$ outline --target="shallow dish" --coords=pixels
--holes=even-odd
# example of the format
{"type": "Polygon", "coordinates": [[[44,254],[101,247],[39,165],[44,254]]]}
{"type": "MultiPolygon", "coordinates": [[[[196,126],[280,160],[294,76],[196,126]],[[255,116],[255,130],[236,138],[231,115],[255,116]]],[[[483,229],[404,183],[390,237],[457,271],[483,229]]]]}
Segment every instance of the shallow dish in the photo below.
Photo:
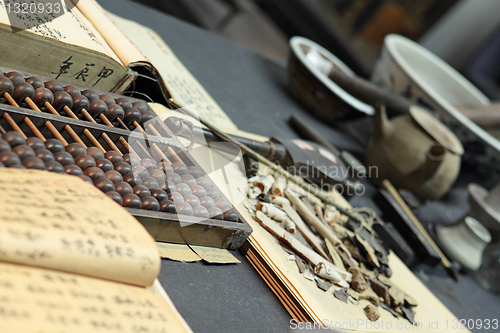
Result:
{"type": "Polygon", "coordinates": [[[333,68],[351,76],[355,76],[354,72],[341,61],[323,47],[308,39],[301,37],[292,37],[290,41],[290,53],[288,65],[288,87],[292,94],[316,117],[328,123],[332,123],[336,120],[343,119],[353,119],[369,115],[374,115],[374,108],[371,106],[360,101],[346,92],[330,79],[328,75],[333,68]]]}
{"type": "Polygon", "coordinates": [[[377,84],[385,86],[397,93],[433,111],[436,116],[457,135],[465,148],[464,160],[481,171],[495,171],[500,174],[500,142],[461,113],[454,105],[486,105],[490,103],[489,99],[464,77],[441,59],[420,45],[402,36],[392,34],[385,37],[383,47],[372,76],[372,81],[377,84]]]}

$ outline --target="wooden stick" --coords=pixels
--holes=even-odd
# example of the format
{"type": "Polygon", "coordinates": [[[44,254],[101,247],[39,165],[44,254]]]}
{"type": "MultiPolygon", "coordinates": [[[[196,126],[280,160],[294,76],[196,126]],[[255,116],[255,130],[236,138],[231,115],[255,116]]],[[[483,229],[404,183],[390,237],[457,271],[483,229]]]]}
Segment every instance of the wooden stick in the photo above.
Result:
{"type": "MultiPolygon", "coordinates": [[[[14,120],[8,113],[4,113],[3,116],[6,121],[13,130],[21,134],[25,140],[27,137],[25,134],[14,120]]],[[[24,120],[26,124],[30,129],[41,141],[45,142],[47,140],[46,139],[33,122],[27,117],[25,117],[24,120]]],[[[17,103],[8,92],[5,92],[3,96],[4,96],[9,104],[16,107],[20,107],[17,103]]]]}
{"type": "MultiPolygon", "coordinates": [[[[63,143],[64,147],[68,145],[68,143],[57,129],[50,121],[45,121],[45,125],[49,130],[54,137],[63,143]]],[[[38,112],[42,112],[38,107],[32,100],[31,98],[27,97],[26,96],[25,101],[31,109],[38,112]]]]}
{"type": "MultiPolygon", "coordinates": [[[[72,129],[69,125],[67,125],[64,127],[65,129],[75,142],[79,143],[85,147],[86,149],[87,147],[83,141],[80,138],[72,129]]],[[[45,101],[44,105],[50,113],[60,116],[60,115],[53,107],[50,103],[46,102],[45,101]]]]}
{"type": "Polygon", "coordinates": [[[441,250],[430,236],[417,218],[406,204],[402,198],[389,180],[385,179],[382,182],[383,188],[387,190],[394,198],[405,212],[410,218],[414,225],[418,228],[422,235],[426,238],[429,243],[435,250],[441,258],[441,262],[444,267],[451,276],[456,280],[458,279],[457,275],[453,270],[449,261],[441,250]]]}

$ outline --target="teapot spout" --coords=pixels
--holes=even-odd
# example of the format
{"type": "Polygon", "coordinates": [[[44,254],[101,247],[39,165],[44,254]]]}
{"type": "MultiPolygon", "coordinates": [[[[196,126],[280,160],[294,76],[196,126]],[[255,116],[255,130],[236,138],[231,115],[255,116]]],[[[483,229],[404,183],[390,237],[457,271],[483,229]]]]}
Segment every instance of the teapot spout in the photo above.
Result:
{"type": "Polygon", "coordinates": [[[417,179],[421,179],[426,180],[431,178],[435,174],[437,170],[440,166],[445,158],[446,148],[440,144],[436,142],[435,144],[430,147],[426,155],[426,159],[424,163],[415,171],[413,173],[418,175],[417,179]]]}
{"type": "Polygon", "coordinates": [[[390,121],[387,116],[385,104],[377,104],[376,109],[375,126],[373,135],[379,138],[383,138],[389,136],[393,131],[393,127],[390,121]]]}

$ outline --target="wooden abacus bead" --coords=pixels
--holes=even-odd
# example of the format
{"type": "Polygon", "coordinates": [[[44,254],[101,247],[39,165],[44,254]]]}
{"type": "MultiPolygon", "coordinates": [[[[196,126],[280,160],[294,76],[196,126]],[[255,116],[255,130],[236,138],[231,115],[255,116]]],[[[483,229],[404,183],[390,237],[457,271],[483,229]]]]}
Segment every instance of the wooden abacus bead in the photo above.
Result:
{"type": "Polygon", "coordinates": [[[154,169],[149,171],[149,176],[154,178],[155,179],[156,179],[159,184],[166,181],[166,176],[164,172],[158,169],[154,169]]]}
{"type": "Polygon", "coordinates": [[[67,164],[69,165],[64,165],[64,171],[69,175],[79,176],[83,176],[83,172],[81,169],[81,168],[74,164],[67,164]]]}
{"type": "Polygon", "coordinates": [[[148,104],[144,101],[141,100],[133,102],[131,106],[135,107],[136,108],[140,111],[149,111],[149,109],[148,104]]]}
{"type": "Polygon", "coordinates": [[[192,194],[190,186],[187,186],[189,185],[182,183],[178,183],[180,184],[176,184],[176,188],[179,193],[184,196],[191,194],[192,194]]]}
{"type": "Polygon", "coordinates": [[[232,205],[227,199],[223,198],[219,197],[221,198],[215,198],[214,200],[216,207],[220,208],[223,212],[227,211],[232,208],[232,205]]]}
{"type": "Polygon", "coordinates": [[[193,207],[195,207],[201,205],[199,198],[192,194],[189,194],[184,196],[184,201],[189,204],[193,207]]]}
{"type": "Polygon", "coordinates": [[[193,209],[193,207],[189,204],[184,202],[176,205],[177,214],[179,215],[192,216],[194,212],[193,209]]]}
{"type": "Polygon", "coordinates": [[[29,169],[35,169],[42,170],[46,170],[45,164],[43,161],[36,157],[29,157],[23,160],[22,161],[22,165],[29,169]]]}
{"type": "Polygon", "coordinates": [[[148,111],[141,111],[140,109],[141,117],[141,121],[140,119],[141,124],[145,124],[149,121],[150,121],[155,118],[156,118],[156,115],[148,111]]]}
{"type": "Polygon", "coordinates": [[[188,173],[188,169],[186,165],[184,163],[178,162],[176,162],[172,164],[173,171],[178,174],[182,176],[183,175],[188,173]]]}
{"type": "Polygon", "coordinates": [[[49,150],[45,149],[41,149],[41,150],[34,151],[35,157],[36,157],[42,160],[44,163],[53,162],[55,161],[55,158],[53,154],[49,150]]]}
{"type": "Polygon", "coordinates": [[[104,158],[96,161],[96,167],[100,168],[102,171],[107,172],[113,170],[114,170],[113,164],[108,160],[104,158]]]}
{"type": "Polygon", "coordinates": [[[4,99],[3,98],[4,94],[7,93],[10,95],[12,95],[14,91],[14,84],[6,77],[0,77],[0,98],[4,99]]]}
{"type": "Polygon", "coordinates": [[[160,183],[160,189],[164,190],[167,194],[172,193],[177,191],[176,188],[175,184],[172,182],[167,180],[167,181],[160,183]]]}
{"type": "Polygon", "coordinates": [[[33,99],[35,95],[35,89],[28,83],[24,82],[24,79],[23,82],[22,82],[15,84],[14,89],[14,93],[13,91],[12,98],[20,105],[24,105],[25,103],[25,99],[28,98],[33,99]]]}
{"type": "Polygon", "coordinates": [[[59,163],[55,161],[49,161],[45,163],[46,170],[51,172],[60,173],[65,173],[65,170],[63,166],[59,163]]]}
{"type": "Polygon", "coordinates": [[[122,197],[129,194],[133,194],[133,190],[132,186],[125,182],[119,182],[114,184],[115,187],[115,191],[119,193],[122,197]]]}
{"type": "Polygon", "coordinates": [[[125,162],[132,166],[140,165],[140,161],[141,161],[136,155],[132,154],[124,154],[122,157],[124,161],[125,162]]]}
{"type": "Polygon", "coordinates": [[[134,167],[133,166],[132,171],[133,173],[138,175],[142,178],[147,177],[149,177],[149,173],[147,169],[139,165],[134,167]]]}
{"type": "Polygon", "coordinates": [[[154,169],[158,169],[157,164],[157,162],[153,160],[148,158],[145,158],[140,161],[140,165],[147,169],[149,171],[154,169]]]}
{"type": "Polygon", "coordinates": [[[149,189],[158,189],[160,188],[159,183],[155,178],[149,176],[142,178],[143,182],[143,185],[149,189]]]}
{"type": "Polygon", "coordinates": [[[151,194],[150,190],[145,186],[143,185],[136,185],[138,186],[134,186],[133,189],[134,194],[141,198],[148,196],[152,195],[151,194]]]}
{"type": "Polygon", "coordinates": [[[141,119],[141,115],[140,111],[133,107],[128,107],[130,108],[124,108],[124,116],[123,120],[126,126],[130,127],[134,122],[139,122],[141,119]]]}
{"type": "MultiPolygon", "coordinates": [[[[36,151],[37,150],[46,149],[45,144],[39,138],[35,137],[30,137],[25,140],[27,145],[31,147],[32,149],[36,151]]],[[[1,148],[0,150],[1,152],[1,148]]]]}
{"type": "Polygon", "coordinates": [[[79,175],[78,177],[84,181],[92,185],[94,184],[93,180],[89,177],[85,175],[79,175]]]}
{"type": "Polygon", "coordinates": [[[212,187],[212,188],[207,189],[207,195],[213,198],[214,199],[220,198],[221,196],[220,191],[216,188],[212,187]]]}
{"type": "Polygon", "coordinates": [[[162,170],[166,174],[173,173],[173,169],[171,165],[169,163],[165,162],[160,162],[157,164],[158,168],[158,169],[162,170]]]}
{"type": "Polygon", "coordinates": [[[203,206],[199,205],[200,206],[195,206],[193,210],[193,215],[197,217],[208,219],[210,216],[208,210],[208,209],[203,206]]]}
{"type": "Polygon", "coordinates": [[[89,167],[83,171],[84,175],[88,176],[89,177],[94,181],[98,179],[106,178],[104,173],[100,168],[94,167],[89,167]]]}
{"type": "Polygon", "coordinates": [[[6,167],[10,167],[16,165],[21,165],[21,161],[17,154],[8,151],[6,152],[0,153],[0,162],[6,166],[6,167]]]}
{"type": "Polygon", "coordinates": [[[196,185],[191,187],[192,194],[200,198],[207,196],[207,192],[205,188],[204,187],[199,185],[196,185]]]}
{"type": "Polygon", "coordinates": [[[108,105],[108,110],[107,117],[110,122],[114,125],[116,125],[118,124],[117,120],[118,118],[123,120],[124,116],[124,111],[122,107],[116,104],[110,104],[112,105],[108,105]]]}
{"type": "Polygon", "coordinates": [[[12,71],[5,74],[5,77],[9,78],[13,83],[15,85],[19,83],[24,83],[25,81],[24,76],[19,73],[15,71],[12,71]]]}
{"type": "Polygon", "coordinates": [[[103,114],[106,116],[108,112],[108,106],[103,101],[99,100],[95,100],[91,102],[90,102],[89,106],[87,109],[88,113],[90,114],[93,119],[99,120],[100,115],[103,114]]]}
{"type": "Polygon", "coordinates": [[[164,190],[160,189],[151,189],[150,191],[152,196],[158,200],[158,202],[165,201],[163,200],[168,200],[168,195],[164,190]]]}
{"type": "Polygon", "coordinates": [[[139,175],[132,173],[128,174],[123,176],[124,181],[131,185],[133,187],[143,184],[142,179],[139,175]]]}
{"type": "Polygon", "coordinates": [[[75,159],[80,156],[85,155],[86,155],[86,148],[80,144],[75,142],[76,143],[72,143],[65,147],[65,151],[71,154],[75,159]]]}
{"type": "Polygon", "coordinates": [[[208,209],[209,215],[210,218],[213,219],[222,220],[223,218],[223,214],[222,210],[217,207],[212,207],[208,209]]]}
{"type": "Polygon", "coordinates": [[[35,152],[33,149],[26,145],[19,145],[13,148],[12,147],[12,152],[18,155],[21,160],[23,160],[26,158],[31,157],[35,157],[35,152]]]}
{"type": "Polygon", "coordinates": [[[74,114],[78,116],[81,120],[85,118],[83,114],[81,113],[82,109],[89,110],[91,102],[84,96],[82,95],[74,95],[73,97],[72,95],[73,101],[73,107],[71,108],[74,114]]]}
{"type": "Polygon", "coordinates": [[[129,194],[122,197],[123,203],[123,207],[130,208],[140,209],[142,208],[142,204],[141,200],[137,195],[133,194],[129,194]]]}
{"type": "Polygon", "coordinates": [[[44,104],[47,102],[52,105],[54,101],[54,96],[52,92],[49,89],[45,88],[38,88],[35,90],[35,94],[33,98],[33,102],[40,108],[44,107],[44,104]]]}
{"type": "Polygon", "coordinates": [[[200,204],[208,209],[216,206],[215,205],[214,199],[208,196],[205,196],[200,198],[200,204]]]}
{"type": "Polygon", "coordinates": [[[79,167],[84,171],[89,168],[94,167],[96,167],[96,162],[91,156],[84,154],[86,155],[81,155],[74,158],[75,164],[79,167]]]}
{"type": "Polygon", "coordinates": [[[95,147],[88,147],[86,151],[87,155],[91,156],[96,161],[104,158],[104,154],[99,148],[95,147]]]}
{"type": "Polygon", "coordinates": [[[129,108],[133,107],[131,99],[126,97],[121,97],[115,100],[115,102],[116,104],[121,106],[123,109],[128,108],[129,108]]]}
{"type": "Polygon", "coordinates": [[[182,183],[182,179],[181,176],[176,173],[170,173],[168,174],[167,175],[167,180],[171,181],[176,185],[182,183]]]}
{"type": "Polygon", "coordinates": [[[114,170],[118,172],[123,176],[125,176],[129,174],[132,174],[132,168],[128,163],[124,161],[125,162],[121,162],[114,164],[114,170]]]}
{"type": "Polygon", "coordinates": [[[176,204],[182,203],[184,202],[184,198],[180,193],[176,192],[171,192],[173,193],[169,193],[168,196],[169,200],[173,201],[176,204]]]}
{"type": "Polygon", "coordinates": [[[170,200],[162,200],[164,201],[160,201],[160,211],[166,213],[177,214],[176,207],[175,203],[170,200]]]}
{"type": "Polygon", "coordinates": [[[115,191],[112,191],[105,193],[106,195],[121,206],[122,204],[123,206],[123,200],[119,193],[118,193],[115,191]]]}
{"type": "Polygon", "coordinates": [[[74,164],[74,158],[68,153],[64,151],[62,152],[58,152],[54,154],[53,153],[55,160],[56,161],[62,165],[65,166],[74,164]]]}
{"type": "Polygon", "coordinates": [[[111,180],[104,178],[100,179],[94,180],[94,186],[95,186],[100,190],[105,193],[112,191],[115,191],[115,188],[113,183],[111,180]]]}
{"type": "Polygon", "coordinates": [[[6,152],[10,152],[11,150],[9,143],[7,141],[0,139],[0,153],[6,152]]]}
{"type": "Polygon", "coordinates": [[[100,99],[100,97],[98,93],[91,89],[87,89],[83,91],[82,90],[81,94],[86,97],[89,101],[98,100],[100,99]]]}
{"type": "Polygon", "coordinates": [[[64,115],[67,112],[63,110],[66,106],[70,108],[71,109],[73,105],[73,100],[71,96],[67,92],[61,91],[60,91],[53,93],[54,95],[54,100],[52,104],[55,110],[64,115]]]}
{"type": "Polygon", "coordinates": [[[160,206],[158,201],[157,200],[157,199],[152,196],[148,196],[141,199],[142,205],[142,209],[154,211],[158,211],[160,210],[160,206]]]}
{"type": "Polygon", "coordinates": [[[54,154],[58,152],[64,152],[65,150],[63,143],[56,139],[48,139],[45,143],[45,147],[54,154]]]}
{"type": "Polygon", "coordinates": [[[185,174],[181,176],[183,183],[187,184],[190,187],[197,185],[197,183],[194,177],[188,174],[185,174]]]}
{"type": "Polygon", "coordinates": [[[35,88],[33,89],[43,88],[45,87],[44,83],[39,77],[33,76],[26,79],[26,82],[30,84],[35,88]]]}
{"type": "Polygon", "coordinates": [[[73,85],[66,85],[68,86],[64,87],[64,91],[71,95],[73,97],[80,95],[81,95],[81,92],[79,88],[73,85]]]}
{"type": "Polygon", "coordinates": [[[113,97],[107,94],[102,94],[104,95],[100,95],[99,99],[104,102],[107,106],[115,104],[115,101],[113,97]]]}
{"type": "Polygon", "coordinates": [[[239,218],[237,214],[233,212],[229,211],[225,211],[223,215],[223,219],[227,221],[236,222],[240,221],[239,220],[239,218]]]}
{"type": "Polygon", "coordinates": [[[213,184],[211,180],[204,176],[202,177],[196,178],[196,183],[201,186],[208,190],[208,189],[213,188],[213,184]]]}
{"type": "Polygon", "coordinates": [[[115,151],[109,151],[104,154],[105,158],[109,160],[111,163],[116,164],[120,162],[124,162],[123,161],[122,155],[115,151]]]}
{"type": "Polygon", "coordinates": [[[49,89],[53,94],[57,93],[58,92],[63,92],[64,90],[64,89],[60,82],[56,80],[50,80],[46,82],[45,83],[45,88],[49,89]]]}
{"type": "Polygon", "coordinates": [[[114,170],[110,170],[105,172],[105,177],[114,183],[123,182],[123,178],[121,174],[118,172],[114,170]]]}
{"type": "Polygon", "coordinates": [[[200,167],[196,166],[189,166],[188,169],[188,173],[194,177],[194,178],[198,178],[204,176],[204,172],[200,167]]]}
{"type": "Polygon", "coordinates": [[[25,145],[26,141],[23,136],[19,133],[14,131],[11,131],[4,134],[2,134],[2,139],[7,142],[10,146],[12,148],[19,145],[25,145]]]}

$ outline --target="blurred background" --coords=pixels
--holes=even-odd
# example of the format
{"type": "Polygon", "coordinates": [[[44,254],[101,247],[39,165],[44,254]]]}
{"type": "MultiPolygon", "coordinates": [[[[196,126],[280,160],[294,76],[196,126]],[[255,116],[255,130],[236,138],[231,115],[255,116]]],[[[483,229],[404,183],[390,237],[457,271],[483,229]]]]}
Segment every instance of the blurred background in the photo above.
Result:
{"type": "Polygon", "coordinates": [[[395,33],[403,35],[418,42],[443,59],[468,78],[491,99],[500,99],[500,61],[500,17],[497,13],[498,0],[291,0],[135,0],[203,28],[224,36],[284,63],[288,57],[288,38],[298,35],[311,39],[326,48],[345,63],[359,75],[367,78],[370,76],[385,35],[395,33]]]}

